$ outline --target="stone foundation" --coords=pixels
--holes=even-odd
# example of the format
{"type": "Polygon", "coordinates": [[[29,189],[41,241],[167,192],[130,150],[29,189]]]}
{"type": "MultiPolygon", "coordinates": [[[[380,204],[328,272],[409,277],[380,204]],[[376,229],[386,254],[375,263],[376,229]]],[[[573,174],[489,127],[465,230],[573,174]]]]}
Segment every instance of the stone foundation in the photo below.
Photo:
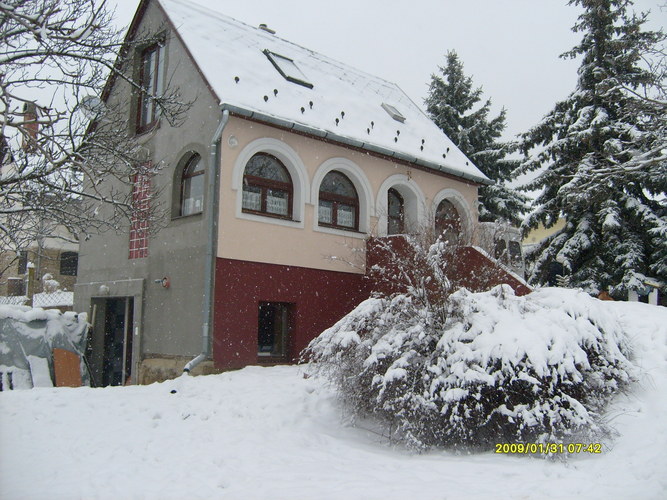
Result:
{"type": "MultiPolygon", "coordinates": [[[[153,357],[144,359],[140,364],[139,369],[138,383],[144,385],[176,378],[182,374],[184,366],[196,356],[174,356],[172,357],[153,357]]],[[[190,374],[194,376],[220,373],[220,370],[215,369],[212,360],[207,360],[202,362],[192,370],[190,374]]]]}

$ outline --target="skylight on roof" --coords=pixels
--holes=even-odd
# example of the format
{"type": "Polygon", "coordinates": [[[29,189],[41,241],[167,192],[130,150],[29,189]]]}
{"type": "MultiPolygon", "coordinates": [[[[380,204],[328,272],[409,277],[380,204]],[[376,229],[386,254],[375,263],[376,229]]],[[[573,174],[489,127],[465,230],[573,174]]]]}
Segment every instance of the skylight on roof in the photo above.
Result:
{"type": "Polygon", "coordinates": [[[393,106],[389,104],[383,102],[381,105],[382,107],[393,119],[402,123],[405,122],[406,118],[393,106]]]}
{"type": "Polygon", "coordinates": [[[265,49],[263,52],[271,62],[276,69],[286,80],[309,88],[313,88],[313,84],[309,83],[306,76],[298,67],[293,60],[265,49]]]}

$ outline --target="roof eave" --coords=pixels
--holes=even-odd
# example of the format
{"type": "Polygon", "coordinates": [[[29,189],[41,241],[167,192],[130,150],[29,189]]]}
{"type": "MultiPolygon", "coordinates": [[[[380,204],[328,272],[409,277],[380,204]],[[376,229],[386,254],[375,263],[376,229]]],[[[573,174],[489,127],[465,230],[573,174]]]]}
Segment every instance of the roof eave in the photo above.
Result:
{"type": "Polygon", "coordinates": [[[462,178],[480,185],[489,185],[494,183],[490,179],[461,171],[457,169],[388,149],[371,143],[367,143],[344,136],[310,126],[281,119],[267,114],[226,103],[221,103],[221,110],[227,110],[232,114],[248,118],[290,130],[293,130],[364,150],[437,171],[456,177],[462,178]]]}

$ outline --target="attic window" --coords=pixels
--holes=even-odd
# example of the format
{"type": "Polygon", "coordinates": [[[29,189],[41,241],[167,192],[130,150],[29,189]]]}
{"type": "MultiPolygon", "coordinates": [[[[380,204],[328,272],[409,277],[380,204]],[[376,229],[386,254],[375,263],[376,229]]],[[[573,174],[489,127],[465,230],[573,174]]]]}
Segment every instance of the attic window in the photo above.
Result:
{"type": "Polygon", "coordinates": [[[298,67],[293,60],[265,49],[264,53],[276,69],[286,80],[309,88],[313,88],[313,85],[307,81],[307,77],[303,73],[298,67]]]}
{"type": "Polygon", "coordinates": [[[405,122],[406,118],[393,106],[383,102],[381,105],[382,107],[393,119],[402,123],[405,122]]]}

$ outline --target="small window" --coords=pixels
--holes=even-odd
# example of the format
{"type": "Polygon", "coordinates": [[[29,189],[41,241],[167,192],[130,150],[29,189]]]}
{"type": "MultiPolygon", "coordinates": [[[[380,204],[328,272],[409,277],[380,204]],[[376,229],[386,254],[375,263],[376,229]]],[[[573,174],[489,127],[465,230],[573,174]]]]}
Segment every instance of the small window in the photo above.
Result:
{"type": "Polygon", "coordinates": [[[293,60],[281,55],[272,52],[268,50],[263,50],[264,53],[276,69],[286,80],[309,88],[313,88],[313,85],[307,81],[307,77],[305,75],[299,68],[293,60]]]}
{"type": "Polygon", "coordinates": [[[288,347],[290,327],[290,314],[291,304],[286,303],[268,302],[260,302],[259,307],[258,334],[258,356],[286,358],[288,354],[288,347]]]}
{"type": "Polygon", "coordinates": [[[404,234],[405,230],[405,208],[404,199],[396,189],[392,188],[388,190],[388,213],[387,220],[388,218],[387,235],[404,234]]]}
{"type": "Polygon", "coordinates": [[[505,240],[501,238],[502,239],[497,239],[495,243],[494,254],[495,259],[502,261],[507,261],[507,246],[505,240]]]}
{"type": "Polygon", "coordinates": [[[381,106],[393,119],[402,123],[405,122],[406,118],[393,106],[389,104],[385,103],[382,103],[381,106]]]}
{"type": "Polygon", "coordinates": [[[153,97],[160,95],[162,91],[164,48],[159,44],[155,44],[143,50],[140,55],[139,68],[139,84],[141,89],[138,101],[137,126],[137,132],[140,133],[147,130],[156,123],[158,116],[158,110],[153,97]]]}
{"type": "Polygon", "coordinates": [[[319,194],[318,221],[318,225],[338,228],[348,230],[357,230],[359,222],[359,202],[356,190],[349,178],[340,172],[336,171],[331,171],[324,178],[321,184],[319,194]]]}
{"type": "Polygon", "coordinates": [[[67,276],[77,276],[78,258],[78,252],[73,252],[66,251],[60,253],[60,274],[67,276]]]}
{"type": "Polygon", "coordinates": [[[522,258],[521,245],[519,241],[511,240],[508,243],[509,257],[513,263],[521,262],[522,258]]]}
{"type": "Polygon", "coordinates": [[[461,218],[455,206],[448,200],[443,200],[438,206],[435,217],[435,227],[437,235],[442,235],[443,240],[448,243],[454,244],[458,243],[461,232],[461,218]]]}
{"type": "Polygon", "coordinates": [[[199,154],[195,153],[191,155],[183,169],[181,181],[180,216],[186,216],[203,212],[204,186],[204,167],[199,154]]]}
{"type": "Polygon", "coordinates": [[[243,179],[242,210],[246,212],[291,219],[292,215],[292,208],[293,188],[291,178],[285,166],[274,156],[263,153],[258,153],[252,157],[246,166],[243,179]]]}

